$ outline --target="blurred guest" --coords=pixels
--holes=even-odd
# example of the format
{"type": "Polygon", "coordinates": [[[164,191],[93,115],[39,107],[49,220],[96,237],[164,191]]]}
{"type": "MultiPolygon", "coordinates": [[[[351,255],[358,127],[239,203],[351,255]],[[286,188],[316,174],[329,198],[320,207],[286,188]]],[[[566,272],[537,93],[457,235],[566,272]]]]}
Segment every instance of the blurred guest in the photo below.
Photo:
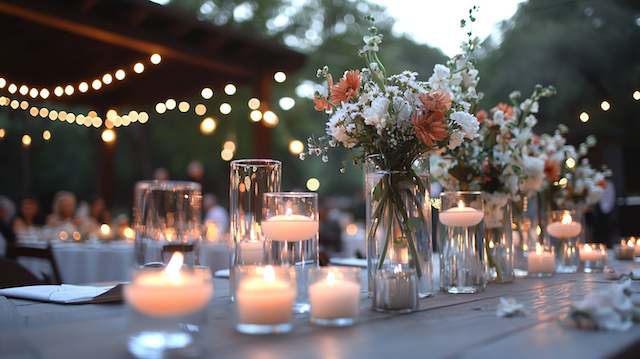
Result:
{"type": "Polygon", "coordinates": [[[75,195],[66,191],[59,191],[54,197],[52,208],[52,213],[47,218],[47,226],[54,227],[70,226],[74,228],[79,224],[79,220],[76,216],[76,205],[77,203],[75,195]]]}
{"type": "Polygon", "coordinates": [[[22,199],[19,212],[13,222],[13,231],[17,234],[33,233],[37,228],[42,226],[43,224],[38,202],[34,197],[26,197],[22,199]]]}
{"type": "Polygon", "coordinates": [[[0,255],[5,254],[5,248],[8,255],[12,247],[16,240],[16,237],[14,233],[10,224],[14,216],[15,212],[15,207],[13,203],[9,198],[0,195],[0,255]]]}
{"type": "Polygon", "coordinates": [[[187,174],[190,181],[193,181],[198,183],[202,183],[204,175],[204,168],[201,162],[196,160],[192,160],[187,167],[187,174]]]}
{"type": "Polygon", "coordinates": [[[215,223],[217,226],[219,233],[224,233],[228,230],[229,222],[228,213],[226,209],[219,205],[216,197],[212,194],[206,194],[203,200],[204,212],[206,213],[205,217],[205,221],[209,221],[215,223]]]}
{"type": "Polygon", "coordinates": [[[159,167],[161,168],[157,168],[154,172],[153,177],[154,180],[164,181],[169,180],[169,173],[167,169],[165,168],[159,167]]]}
{"type": "Polygon", "coordinates": [[[81,230],[84,233],[93,233],[97,232],[102,224],[111,224],[112,217],[103,198],[95,195],[88,204],[81,205],[77,213],[79,218],[81,218],[82,227],[81,230]]]}

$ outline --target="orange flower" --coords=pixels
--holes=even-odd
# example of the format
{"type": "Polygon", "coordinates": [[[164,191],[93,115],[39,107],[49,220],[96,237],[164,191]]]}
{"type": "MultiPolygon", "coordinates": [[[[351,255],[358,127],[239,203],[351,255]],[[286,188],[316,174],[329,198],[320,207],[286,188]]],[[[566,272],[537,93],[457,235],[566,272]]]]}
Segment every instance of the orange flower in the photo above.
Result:
{"type": "Polygon", "coordinates": [[[598,181],[597,185],[603,189],[607,188],[606,187],[606,182],[603,178],[602,180],[598,181]]]}
{"type": "Polygon", "coordinates": [[[317,96],[319,97],[314,97],[313,101],[314,103],[314,107],[316,111],[328,111],[332,109],[333,105],[326,98],[317,96]]]}
{"type": "Polygon", "coordinates": [[[504,117],[508,119],[512,117],[513,113],[513,107],[505,103],[501,103],[503,102],[499,103],[498,103],[494,110],[499,110],[503,112],[504,113],[504,117]]]}
{"type": "Polygon", "coordinates": [[[444,91],[440,90],[436,90],[429,93],[419,95],[419,99],[427,110],[437,112],[441,112],[443,113],[449,110],[452,102],[450,96],[444,91]]]}
{"type": "Polygon", "coordinates": [[[552,182],[558,181],[560,178],[560,171],[561,171],[559,163],[549,159],[545,160],[544,168],[544,172],[548,180],[552,182]]]}
{"type": "Polygon", "coordinates": [[[476,113],[476,119],[477,119],[479,124],[482,124],[484,121],[488,116],[487,112],[485,110],[481,110],[476,113]]]}
{"type": "Polygon", "coordinates": [[[347,102],[354,98],[354,97],[358,95],[360,84],[360,74],[359,70],[351,70],[346,72],[341,80],[336,84],[331,87],[331,100],[333,104],[337,105],[343,102],[347,102]]]}
{"type": "Polygon", "coordinates": [[[433,147],[436,142],[444,140],[448,135],[447,127],[444,116],[444,113],[440,112],[416,112],[412,117],[412,121],[416,135],[420,141],[429,147],[433,147]]]}

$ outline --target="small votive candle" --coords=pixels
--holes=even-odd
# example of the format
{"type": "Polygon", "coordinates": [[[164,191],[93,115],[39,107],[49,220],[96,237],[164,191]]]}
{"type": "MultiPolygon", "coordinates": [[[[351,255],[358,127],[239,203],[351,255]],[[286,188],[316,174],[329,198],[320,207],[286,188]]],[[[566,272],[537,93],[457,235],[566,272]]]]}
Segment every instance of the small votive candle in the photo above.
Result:
{"type": "Polygon", "coordinates": [[[419,308],[418,296],[417,275],[415,269],[410,268],[408,264],[388,264],[376,272],[374,285],[376,286],[373,306],[375,310],[386,312],[410,312],[419,308]]]}
{"type": "Polygon", "coordinates": [[[604,244],[590,243],[580,244],[578,248],[580,264],[583,271],[587,273],[596,272],[601,272],[604,268],[607,258],[606,247],[604,244]]]}
{"type": "Polygon", "coordinates": [[[184,255],[180,252],[174,252],[166,267],[146,267],[134,273],[131,284],[125,286],[124,295],[126,301],[133,310],[129,323],[129,332],[128,349],[132,355],[139,358],[162,357],[170,353],[182,350],[197,353],[201,350],[199,342],[201,327],[206,319],[206,308],[213,294],[213,285],[211,279],[211,273],[209,268],[191,268],[183,267],[184,255]]]}
{"type": "Polygon", "coordinates": [[[291,320],[293,311],[293,306],[296,295],[296,285],[289,268],[278,266],[241,266],[236,269],[236,291],[235,295],[236,303],[237,321],[236,328],[239,332],[247,334],[268,334],[289,332],[292,328],[291,320]]]}
{"type": "Polygon", "coordinates": [[[311,315],[310,320],[313,324],[328,326],[347,326],[352,325],[356,322],[359,310],[360,296],[360,268],[334,267],[321,267],[311,269],[311,279],[308,292],[311,308],[311,315]]]}
{"type": "Polygon", "coordinates": [[[575,237],[581,233],[582,229],[582,225],[578,222],[574,221],[570,211],[562,211],[560,214],[560,220],[551,222],[547,227],[547,231],[551,236],[563,239],[575,237]]]}
{"type": "Polygon", "coordinates": [[[529,251],[527,256],[528,270],[528,275],[534,277],[548,277],[553,275],[556,266],[555,255],[553,248],[554,247],[544,246],[537,242],[535,250],[529,251]]]}
{"type": "Polygon", "coordinates": [[[621,240],[620,244],[615,246],[614,250],[616,259],[623,260],[633,260],[636,255],[636,252],[640,251],[640,245],[636,245],[635,238],[631,237],[632,238],[626,239],[621,240]]]}

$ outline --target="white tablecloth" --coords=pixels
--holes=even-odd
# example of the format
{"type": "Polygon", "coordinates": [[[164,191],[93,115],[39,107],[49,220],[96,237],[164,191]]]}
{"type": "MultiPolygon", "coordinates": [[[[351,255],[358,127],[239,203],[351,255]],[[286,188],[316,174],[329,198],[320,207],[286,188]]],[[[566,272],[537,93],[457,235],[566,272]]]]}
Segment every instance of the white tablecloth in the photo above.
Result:
{"type": "MultiPolygon", "coordinates": [[[[134,249],[132,243],[124,242],[112,242],[108,243],[53,243],[53,252],[57,262],[63,283],[70,284],[81,284],[111,281],[126,281],[130,279],[130,275],[134,266],[134,249]]],[[[229,260],[229,249],[227,244],[223,242],[203,242],[200,251],[200,264],[209,266],[214,271],[221,269],[228,268],[229,260]]],[[[20,258],[20,262],[36,275],[43,273],[50,275],[51,269],[47,262],[38,259],[20,258]]],[[[26,243],[23,245],[44,245],[42,244],[26,243]]]]}

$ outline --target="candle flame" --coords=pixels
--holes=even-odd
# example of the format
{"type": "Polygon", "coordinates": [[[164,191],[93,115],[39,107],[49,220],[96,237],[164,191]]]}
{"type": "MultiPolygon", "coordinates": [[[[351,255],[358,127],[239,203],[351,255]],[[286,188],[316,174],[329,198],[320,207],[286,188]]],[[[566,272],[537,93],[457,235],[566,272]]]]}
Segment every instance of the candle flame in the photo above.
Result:
{"type": "Polygon", "coordinates": [[[627,246],[633,247],[634,245],[634,243],[630,238],[627,242],[627,246]]]}
{"type": "Polygon", "coordinates": [[[264,266],[263,277],[265,281],[267,281],[271,282],[275,281],[276,276],[275,273],[273,266],[269,265],[265,267],[264,266]]]}
{"type": "Polygon", "coordinates": [[[401,264],[397,264],[394,268],[394,273],[400,273],[402,272],[402,268],[401,264]]]}
{"type": "Polygon", "coordinates": [[[331,284],[335,283],[336,280],[335,275],[333,271],[329,271],[327,274],[327,275],[326,279],[329,284],[331,284]]]}
{"type": "Polygon", "coordinates": [[[543,248],[540,243],[536,243],[536,248],[535,250],[537,255],[541,255],[543,251],[543,248]]]}
{"type": "Polygon", "coordinates": [[[591,246],[589,244],[585,244],[583,248],[584,248],[585,252],[591,252],[592,250],[591,246]]]}
{"type": "Polygon", "coordinates": [[[290,216],[293,214],[292,208],[288,207],[287,207],[285,211],[285,215],[290,216]]]}
{"type": "Polygon", "coordinates": [[[180,270],[182,266],[184,261],[184,255],[180,252],[174,252],[171,257],[164,271],[165,275],[172,281],[179,281],[180,277],[180,270]]]}
{"type": "Polygon", "coordinates": [[[105,236],[110,234],[111,230],[110,226],[107,224],[103,224],[100,226],[100,230],[101,234],[105,235],[105,236]]]}
{"type": "Polygon", "coordinates": [[[459,200],[458,203],[458,208],[464,208],[465,206],[465,204],[463,200],[459,200]]]}
{"type": "Polygon", "coordinates": [[[566,212],[562,214],[561,223],[564,224],[568,224],[572,223],[572,217],[570,213],[566,212]]]}

